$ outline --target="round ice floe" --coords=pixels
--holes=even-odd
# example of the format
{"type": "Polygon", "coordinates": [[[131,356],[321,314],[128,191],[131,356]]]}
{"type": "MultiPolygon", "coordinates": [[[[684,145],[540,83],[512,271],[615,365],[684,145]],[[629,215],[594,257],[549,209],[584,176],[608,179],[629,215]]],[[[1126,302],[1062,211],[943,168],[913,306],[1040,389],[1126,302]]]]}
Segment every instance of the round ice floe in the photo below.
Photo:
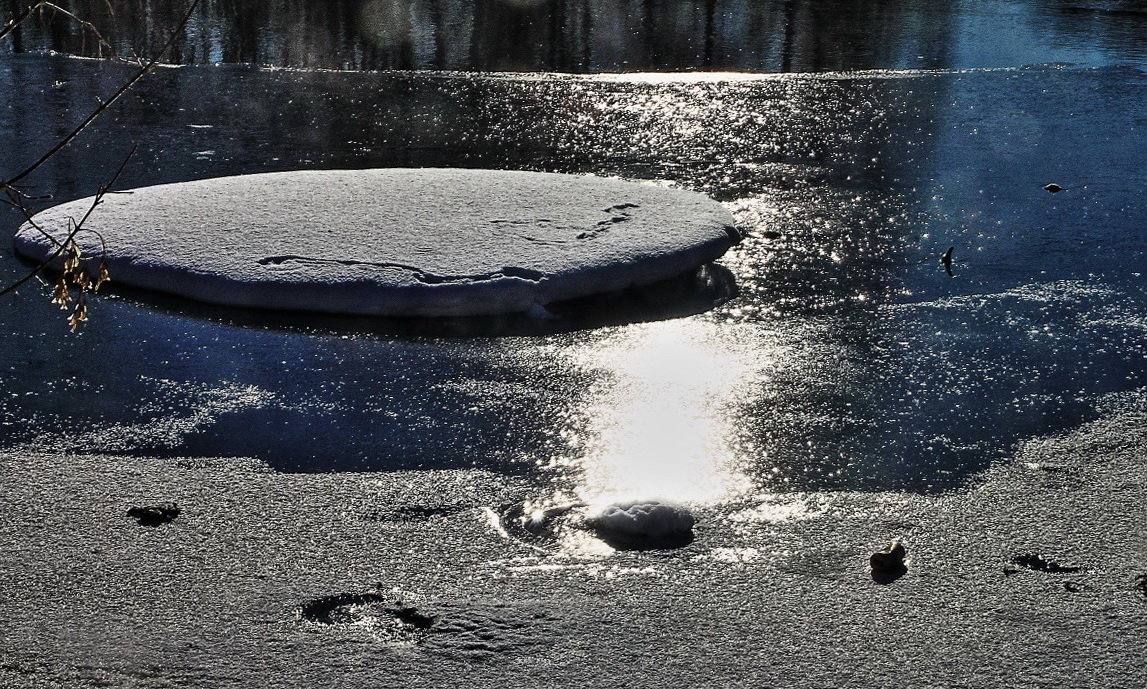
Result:
{"type": "Polygon", "coordinates": [[[607,542],[626,547],[640,548],[675,547],[691,542],[696,521],[692,513],[685,507],[679,504],[656,501],[644,501],[612,504],[587,515],[586,522],[607,542]]]}
{"type": "MultiPolygon", "coordinates": [[[[730,215],[722,206],[700,194],[646,184],[582,176],[526,172],[450,169],[379,169],[350,171],[300,171],[237,176],[149,187],[106,197],[84,226],[99,233],[81,232],[77,237],[86,255],[100,254],[100,236],[107,244],[107,262],[113,281],[219,304],[335,313],[407,316],[482,315],[529,311],[538,305],[650,283],[686,272],[721,256],[737,239],[730,215]]],[[[59,239],[68,232],[69,218],[81,218],[91,204],[86,198],[37,213],[33,222],[59,239]]],[[[17,232],[16,249],[36,261],[53,252],[56,243],[28,223],[17,232]]]]}

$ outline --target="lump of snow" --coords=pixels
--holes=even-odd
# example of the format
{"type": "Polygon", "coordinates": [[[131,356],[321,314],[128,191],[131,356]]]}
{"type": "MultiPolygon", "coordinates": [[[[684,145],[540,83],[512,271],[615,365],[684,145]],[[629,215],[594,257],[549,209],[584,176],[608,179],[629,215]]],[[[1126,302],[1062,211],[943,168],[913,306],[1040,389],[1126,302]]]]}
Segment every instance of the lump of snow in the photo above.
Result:
{"type": "Polygon", "coordinates": [[[656,501],[640,501],[611,504],[587,516],[586,522],[604,540],[614,546],[629,549],[647,549],[679,547],[692,543],[695,518],[687,508],[679,504],[656,501]]]}
{"type": "MultiPolygon", "coordinates": [[[[86,256],[100,256],[101,236],[107,246],[107,266],[114,281],[217,304],[347,314],[401,316],[466,316],[538,311],[539,305],[643,285],[678,275],[719,258],[738,238],[729,212],[702,194],[647,184],[592,177],[529,172],[455,169],[376,169],[280,172],[210,179],[142,188],[104,198],[76,238],[86,256]]],[[[28,222],[17,232],[16,251],[36,261],[50,255],[69,228],[68,218],[82,218],[92,200],[82,199],[45,210],[34,217],[35,224],[54,236],[49,239],[28,222]]]]}

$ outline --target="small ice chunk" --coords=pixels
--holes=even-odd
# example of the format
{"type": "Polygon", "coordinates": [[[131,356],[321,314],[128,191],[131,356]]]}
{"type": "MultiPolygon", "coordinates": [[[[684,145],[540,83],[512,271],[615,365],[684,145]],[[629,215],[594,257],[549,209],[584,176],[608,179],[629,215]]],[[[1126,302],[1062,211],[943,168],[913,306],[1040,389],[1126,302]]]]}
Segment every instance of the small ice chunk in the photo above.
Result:
{"type": "Polygon", "coordinates": [[[632,549],[679,547],[692,542],[695,518],[688,508],[676,503],[657,501],[635,501],[611,504],[587,516],[587,524],[594,529],[602,539],[615,546],[632,549]]]}

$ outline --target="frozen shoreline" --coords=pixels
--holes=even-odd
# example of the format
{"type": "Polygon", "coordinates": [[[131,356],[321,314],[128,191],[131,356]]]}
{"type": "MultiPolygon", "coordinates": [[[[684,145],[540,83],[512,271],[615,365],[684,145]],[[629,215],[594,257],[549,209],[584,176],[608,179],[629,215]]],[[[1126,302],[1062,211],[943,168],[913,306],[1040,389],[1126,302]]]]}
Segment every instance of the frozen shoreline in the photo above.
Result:
{"type": "Polygon", "coordinates": [[[656,682],[671,686],[1037,686],[1132,687],[1147,681],[1141,650],[1147,639],[1147,598],[1135,581],[1147,571],[1147,544],[1142,527],[1147,496],[1147,440],[1142,403],[1136,402],[1107,418],[1059,436],[1028,441],[1013,459],[986,472],[973,488],[932,497],[901,493],[828,493],[779,496],[789,503],[816,507],[783,519],[738,520],[721,507],[701,508],[697,541],[682,550],[588,558],[540,556],[500,537],[481,517],[480,507],[521,498],[530,490],[526,480],[478,470],[307,475],[274,473],[251,459],[168,460],[7,452],[0,457],[4,548],[0,555],[0,608],[8,622],[0,632],[0,684],[6,687],[111,686],[622,686],[656,682]],[[867,555],[894,536],[906,538],[909,573],[887,586],[873,583],[867,555]],[[401,604],[432,622],[421,637],[391,637],[371,618],[401,604]],[[128,506],[171,499],[184,510],[174,522],[149,529],[124,515],[128,506]],[[359,613],[330,624],[300,614],[333,601],[359,602],[359,613]],[[1037,571],[1010,561],[1028,553],[1082,569],[1071,573],[1037,571]]]}

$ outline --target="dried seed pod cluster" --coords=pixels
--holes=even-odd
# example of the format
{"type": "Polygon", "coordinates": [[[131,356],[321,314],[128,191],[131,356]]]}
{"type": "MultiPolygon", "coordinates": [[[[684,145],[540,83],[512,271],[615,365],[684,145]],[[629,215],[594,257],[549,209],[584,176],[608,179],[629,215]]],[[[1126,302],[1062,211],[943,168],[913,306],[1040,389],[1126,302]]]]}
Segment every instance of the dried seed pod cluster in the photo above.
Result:
{"type": "MultiPolygon", "coordinates": [[[[70,312],[67,321],[70,330],[74,332],[80,323],[87,320],[88,312],[86,295],[97,291],[110,278],[105,260],[101,257],[93,271],[91,264],[94,259],[84,256],[81,249],[73,239],[69,238],[61,248],[63,259],[62,268],[53,286],[52,303],[59,305],[60,309],[70,312]]],[[[68,233],[70,238],[74,234],[74,229],[68,233]]]]}

